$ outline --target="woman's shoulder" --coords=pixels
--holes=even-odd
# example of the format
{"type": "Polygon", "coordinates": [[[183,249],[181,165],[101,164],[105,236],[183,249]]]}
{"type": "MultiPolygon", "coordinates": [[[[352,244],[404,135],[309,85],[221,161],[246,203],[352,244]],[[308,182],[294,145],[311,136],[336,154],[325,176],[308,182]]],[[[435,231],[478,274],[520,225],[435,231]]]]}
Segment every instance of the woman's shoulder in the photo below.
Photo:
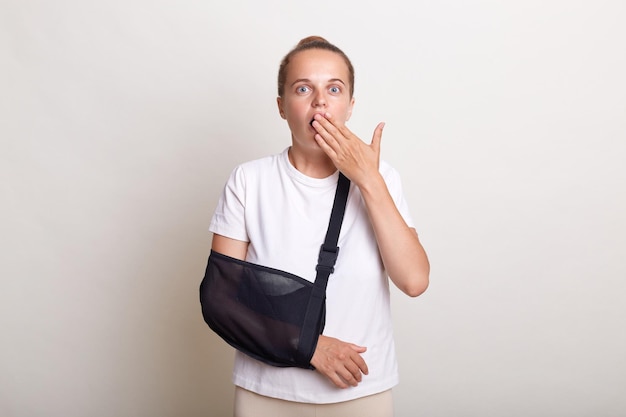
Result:
{"type": "Polygon", "coordinates": [[[275,154],[261,157],[240,163],[234,167],[230,175],[230,181],[239,183],[240,184],[249,184],[255,181],[264,181],[268,175],[270,176],[277,172],[283,152],[275,154]]]}
{"type": "Polygon", "coordinates": [[[261,171],[265,170],[270,169],[276,165],[281,157],[285,151],[282,152],[253,159],[243,162],[237,165],[233,170],[254,171],[261,171]]]}

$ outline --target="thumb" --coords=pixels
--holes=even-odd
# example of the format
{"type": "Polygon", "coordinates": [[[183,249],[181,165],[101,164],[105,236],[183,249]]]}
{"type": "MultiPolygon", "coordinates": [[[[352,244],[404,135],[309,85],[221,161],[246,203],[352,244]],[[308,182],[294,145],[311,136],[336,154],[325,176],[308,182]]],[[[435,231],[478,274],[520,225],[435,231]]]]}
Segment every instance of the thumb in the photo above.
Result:
{"type": "Polygon", "coordinates": [[[362,353],[366,351],[368,349],[365,347],[360,346],[353,344],[349,344],[351,349],[358,353],[362,353]]]}
{"type": "Polygon", "coordinates": [[[374,151],[378,154],[380,154],[380,146],[382,138],[383,128],[385,127],[385,123],[381,121],[376,127],[373,134],[372,140],[370,145],[374,151]]]}

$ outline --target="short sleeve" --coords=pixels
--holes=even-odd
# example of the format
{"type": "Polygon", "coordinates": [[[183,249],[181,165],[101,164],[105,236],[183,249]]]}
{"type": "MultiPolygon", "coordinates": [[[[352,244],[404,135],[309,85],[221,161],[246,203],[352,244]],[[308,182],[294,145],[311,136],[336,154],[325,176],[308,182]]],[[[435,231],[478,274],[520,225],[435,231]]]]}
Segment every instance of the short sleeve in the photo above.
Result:
{"type": "Polygon", "coordinates": [[[238,240],[248,242],[249,240],[245,222],[246,194],[246,188],[244,171],[241,166],[234,169],[226,183],[218,202],[216,209],[210,223],[209,229],[212,233],[238,240]]]}
{"type": "Polygon", "coordinates": [[[398,210],[405,221],[410,228],[415,228],[415,224],[411,215],[408,204],[405,198],[401,179],[398,171],[388,164],[381,161],[381,172],[386,183],[391,196],[398,210]]]}

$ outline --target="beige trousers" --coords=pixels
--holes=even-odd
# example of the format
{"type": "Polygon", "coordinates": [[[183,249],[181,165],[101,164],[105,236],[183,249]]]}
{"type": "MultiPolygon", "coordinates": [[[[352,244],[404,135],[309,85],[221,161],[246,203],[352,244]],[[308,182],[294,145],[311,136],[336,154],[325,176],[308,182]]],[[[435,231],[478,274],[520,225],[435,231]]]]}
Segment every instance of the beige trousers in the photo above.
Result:
{"type": "Polygon", "coordinates": [[[235,386],[234,417],[345,417],[349,416],[368,417],[393,417],[393,399],[391,390],[377,394],[345,402],[329,404],[314,404],[294,402],[263,396],[235,386]]]}

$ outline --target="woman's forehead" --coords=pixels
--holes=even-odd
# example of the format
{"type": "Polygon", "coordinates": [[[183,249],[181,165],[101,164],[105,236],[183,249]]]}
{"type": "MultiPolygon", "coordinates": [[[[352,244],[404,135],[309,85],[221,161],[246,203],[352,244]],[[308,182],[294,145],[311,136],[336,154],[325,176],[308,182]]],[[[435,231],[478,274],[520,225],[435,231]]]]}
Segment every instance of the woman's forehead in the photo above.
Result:
{"type": "Polygon", "coordinates": [[[298,78],[308,78],[314,76],[326,76],[330,78],[337,78],[342,80],[347,84],[349,79],[349,70],[347,64],[341,55],[331,51],[319,49],[311,49],[298,52],[292,58],[288,66],[287,78],[291,79],[298,78]]]}

